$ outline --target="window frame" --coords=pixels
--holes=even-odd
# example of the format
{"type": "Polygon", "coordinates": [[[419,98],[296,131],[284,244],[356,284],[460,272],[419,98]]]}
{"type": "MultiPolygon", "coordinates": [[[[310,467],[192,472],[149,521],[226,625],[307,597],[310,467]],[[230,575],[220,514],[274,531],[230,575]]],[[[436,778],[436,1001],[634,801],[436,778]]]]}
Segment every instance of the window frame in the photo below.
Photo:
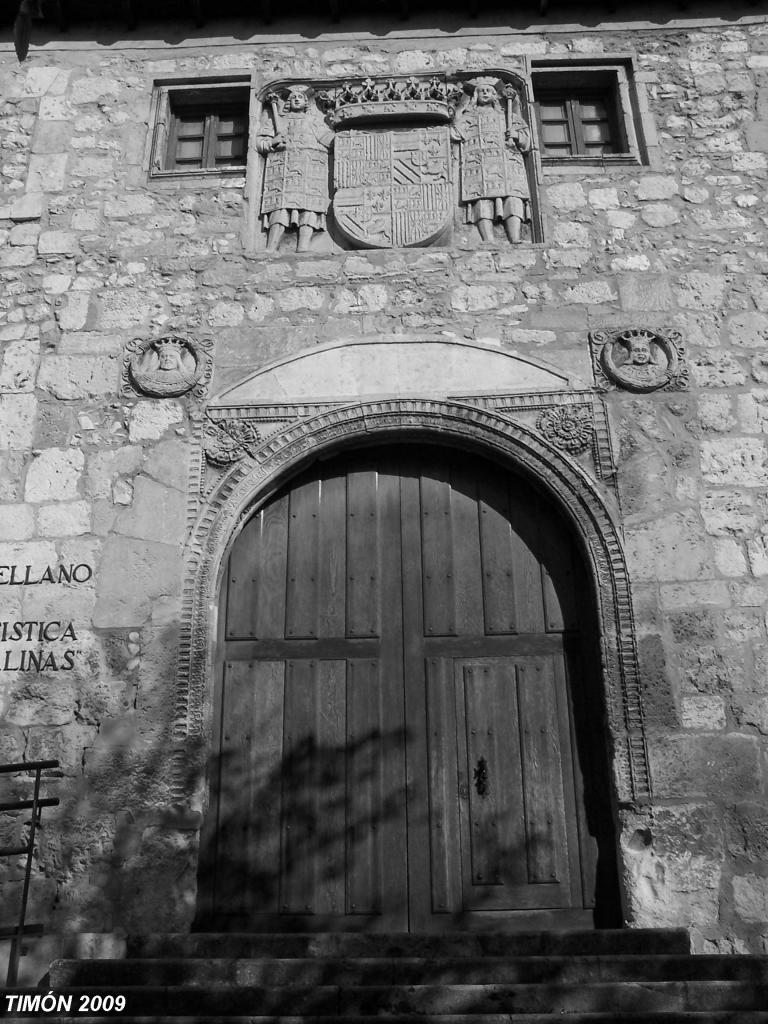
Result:
{"type": "MultiPolygon", "coordinates": [[[[575,170],[583,166],[604,166],[640,165],[649,163],[646,139],[650,129],[646,116],[648,107],[642,105],[630,58],[599,60],[591,58],[587,60],[553,61],[532,61],[531,73],[533,104],[537,126],[539,155],[543,169],[575,170]],[[618,152],[598,154],[579,152],[564,154],[546,154],[540,112],[540,103],[547,94],[559,96],[561,102],[570,102],[589,93],[607,100],[612,124],[613,143],[622,149],[618,152]]],[[[568,121],[572,131],[581,133],[581,121],[568,121]]]]}
{"type": "Polygon", "coordinates": [[[249,140],[251,133],[251,75],[220,79],[202,84],[199,79],[156,83],[152,137],[150,146],[149,175],[151,179],[198,178],[245,177],[249,158],[249,140]],[[225,110],[237,110],[244,115],[246,121],[243,162],[235,164],[206,164],[207,157],[216,158],[211,153],[211,137],[214,119],[218,119],[225,110]],[[179,120],[187,112],[200,112],[205,115],[203,147],[203,166],[176,166],[176,148],[179,120]]]}

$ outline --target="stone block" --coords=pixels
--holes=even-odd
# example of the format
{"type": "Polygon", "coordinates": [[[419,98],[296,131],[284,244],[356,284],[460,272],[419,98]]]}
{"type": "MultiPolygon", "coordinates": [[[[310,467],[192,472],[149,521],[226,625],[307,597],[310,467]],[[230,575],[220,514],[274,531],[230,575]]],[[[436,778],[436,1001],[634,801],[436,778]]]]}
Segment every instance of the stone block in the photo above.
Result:
{"type": "Polygon", "coordinates": [[[723,800],[734,798],[742,799],[749,794],[758,794],[760,790],[759,773],[759,745],[756,737],[736,734],[699,736],[671,734],[667,736],[654,736],[649,742],[649,759],[655,795],[659,798],[680,798],[691,799],[701,795],[723,800]]]}
{"type": "Polygon", "coordinates": [[[668,204],[654,203],[644,207],[641,212],[641,219],[647,224],[652,227],[667,227],[678,222],[681,219],[676,209],[668,204]]]}
{"type": "Polygon", "coordinates": [[[765,442],[762,438],[735,437],[701,442],[701,467],[705,480],[716,485],[730,484],[759,487],[768,485],[768,457],[765,442]]]}
{"type": "Polygon", "coordinates": [[[8,240],[10,245],[15,246],[33,246],[37,244],[40,233],[40,225],[35,222],[27,222],[18,224],[11,229],[8,240]]]}
{"type": "Polygon", "coordinates": [[[711,274],[701,271],[694,271],[680,276],[681,285],[678,289],[678,301],[682,307],[695,309],[710,308],[719,309],[723,304],[725,285],[725,278],[720,275],[711,274]]]}
{"type": "Polygon", "coordinates": [[[29,168],[27,180],[27,193],[47,193],[63,191],[66,185],[66,167],[68,154],[66,152],[54,154],[34,155],[30,157],[29,168]]]}
{"type": "Polygon", "coordinates": [[[740,876],[734,876],[733,881],[734,907],[738,915],[746,922],[764,924],[768,917],[768,877],[760,876],[753,874],[747,874],[740,876]]]}
{"type": "Polygon", "coordinates": [[[604,188],[600,189],[591,189],[588,194],[589,203],[595,210],[605,210],[618,208],[620,204],[617,190],[614,188],[604,188]]]}
{"type": "Polygon", "coordinates": [[[34,529],[34,518],[32,508],[24,504],[5,504],[0,506],[0,536],[5,540],[26,540],[33,536],[34,529]]]}
{"type": "Polygon", "coordinates": [[[580,182],[566,182],[561,184],[551,185],[545,189],[545,194],[552,207],[559,211],[568,212],[578,209],[586,205],[587,199],[583,187],[580,182]]]}
{"type": "Polygon", "coordinates": [[[33,394],[6,394],[0,396],[0,450],[26,449],[31,448],[34,435],[37,407],[37,401],[33,394]]]}
{"type": "Polygon", "coordinates": [[[97,452],[89,456],[87,472],[87,491],[93,498],[108,498],[111,494],[114,481],[121,475],[131,475],[137,471],[143,458],[143,449],[138,446],[132,445],[105,451],[97,452]]]}
{"type": "Polygon", "coordinates": [[[705,579],[710,575],[711,558],[706,542],[702,537],[698,519],[691,511],[672,513],[649,522],[627,527],[626,550],[631,576],[639,580],[664,580],[673,581],[705,579]]]}
{"type": "Polygon", "coordinates": [[[668,176],[647,174],[640,178],[635,190],[637,200],[661,200],[668,199],[678,194],[679,189],[677,181],[674,177],[668,176]]]}
{"type": "Polygon", "coordinates": [[[159,440],[172,426],[181,422],[183,418],[183,413],[179,403],[172,401],[139,401],[131,411],[129,419],[129,439],[132,443],[150,440],[159,440]]]}
{"type": "Polygon", "coordinates": [[[150,617],[153,603],[158,598],[174,597],[180,593],[183,574],[183,557],[179,547],[134,538],[110,536],[105,541],[97,585],[97,601],[92,622],[96,628],[138,628],[150,617]]]}
{"type": "Polygon", "coordinates": [[[568,303],[600,304],[615,301],[618,297],[608,281],[599,281],[583,282],[573,286],[566,287],[563,292],[563,302],[568,303]]]}
{"type": "Polygon", "coordinates": [[[39,340],[35,338],[24,338],[26,339],[11,342],[2,349],[2,366],[0,370],[0,393],[27,393],[33,390],[39,355],[39,340]]]}
{"type": "Polygon", "coordinates": [[[65,120],[45,120],[41,118],[37,122],[32,140],[31,151],[36,154],[56,154],[65,152],[70,148],[72,133],[72,124],[65,120]]]}
{"type": "Polygon", "coordinates": [[[681,608],[706,605],[710,606],[727,607],[730,603],[730,596],[725,580],[713,580],[704,581],[662,584],[660,591],[661,607],[665,609],[674,610],[681,608]]]}
{"type": "Polygon", "coordinates": [[[451,290],[451,308],[459,312],[480,312],[491,309],[497,308],[499,301],[497,289],[489,285],[459,285],[451,290]]]}
{"type": "Polygon", "coordinates": [[[86,325],[89,310],[90,296],[87,292],[75,292],[70,294],[58,304],[55,313],[58,324],[62,331],[81,331],[86,325]]]}
{"type": "Polygon", "coordinates": [[[638,649],[644,718],[647,726],[658,726],[664,728],[672,728],[678,723],[674,698],[671,688],[670,675],[665,656],[662,639],[659,635],[651,634],[640,638],[638,649]]]}
{"type": "Polygon", "coordinates": [[[563,221],[555,223],[553,237],[554,244],[565,247],[588,248],[590,244],[590,238],[588,226],[577,222],[563,221]]]}
{"type": "Polygon", "coordinates": [[[53,672],[44,678],[36,675],[29,678],[23,678],[16,684],[11,692],[5,717],[8,723],[24,727],[37,725],[60,726],[73,722],[78,701],[75,683],[60,677],[62,672],[53,672]]]}
{"type": "Polygon", "coordinates": [[[742,312],[730,318],[728,324],[729,337],[732,344],[752,348],[768,348],[768,314],[761,312],[742,312]]]}
{"type": "Polygon", "coordinates": [[[683,920],[690,926],[705,926],[717,916],[720,894],[722,842],[712,808],[705,805],[688,804],[672,808],[659,807],[654,810],[654,820],[649,826],[643,818],[628,819],[621,838],[632,919],[635,927],[677,926],[683,920]]]}
{"type": "Polygon", "coordinates": [[[713,540],[713,547],[715,566],[723,576],[735,578],[746,576],[749,570],[746,558],[742,544],[734,538],[720,537],[713,540]]]}
{"type": "Polygon", "coordinates": [[[38,252],[42,255],[50,254],[73,255],[79,253],[79,248],[77,237],[74,233],[65,231],[47,231],[40,234],[38,242],[38,252]]]}
{"type": "Polygon", "coordinates": [[[768,156],[763,152],[735,152],[732,157],[733,171],[749,174],[761,178],[768,176],[768,156]]]}
{"type": "Polygon", "coordinates": [[[33,221],[38,220],[42,217],[46,207],[46,198],[42,193],[28,192],[12,202],[10,213],[10,219],[16,222],[33,221]]]}
{"type": "Polygon", "coordinates": [[[43,358],[38,379],[38,386],[60,400],[97,398],[116,393],[119,387],[120,365],[116,356],[87,356],[54,355],[43,358]]]}
{"type": "Polygon", "coordinates": [[[183,545],[186,529],[186,496],[181,491],[167,487],[144,476],[139,476],[133,482],[133,501],[131,507],[119,514],[114,527],[115,531],[126,536],[145,539],[171,545],[183,545]]]}
{"type": "Polygon", "coordinates": [[[725,819],[727,847],[732,856],[746,859],[753,862],[764,862],[768,860],[768,807],[764,802],[737,802],[728,812],[725,819]]]}
{"type": "Polygon", "coordinates": [[[167,440],[153,446],[148,453],[143,467],[143,471],[159,482],[186,493],[189,485],[189,468],[190,448],[188,443],[180,440],[167,440]]]}
{"type": "Polygon", "coordinates": [[[208,322],[211,326],[218,327],[227,327],[238,326],[244,320],[245,312],[243,307],[240,303],[230,302],[218,302],[213,306],[208,315],[208,322]]]}
{"type": "Polygon", "coordinates": [[[33,246],[17,246],[0,252],[0,268],[5,269],[17,268],[31,266],[36,260],[36,248],[33,246]]]}
{"type": "Polygon", "coordinates": [[[91,520],[89,503],[83,500],[70,502],[58,502],[54,504],[41,506],[38,510],[38,531],[41,536],[48,537],[72,536],[90,533],[91,520]]]}
{"type": "Polygon", "coordinates": [[[730,387],[745,384],[748,376],[741,364],[727,351],[720,349],[713,348],[705,351],[692,354],[689,358],[689,363],[692,379],[698,385],[704,387],[730,387]]]}
{"type": "Polygon", "coordinates": [[[619,294],[621,307],[626,310],[663,311],[670,309],[674,303],[668,276],[635,273],[622,275],[618,280],[619,294]]]}
{"type": "Polygon", "coordinates": [[[683,697],[681,704],[681,723],[684,729],[714,731],[725,729],[726,721],[724,700],[718,696],[698,695],[683,697]]]}
{"type": "Polygon", "coordinates": [[[84,455],[82,451],[74,448],[64,449],[51,448],[43,451],[34,459],[28,469],[25,488],[25,500],[31,502],[62,501],[77,498],[79,485],[84,466],[84,455]]]}

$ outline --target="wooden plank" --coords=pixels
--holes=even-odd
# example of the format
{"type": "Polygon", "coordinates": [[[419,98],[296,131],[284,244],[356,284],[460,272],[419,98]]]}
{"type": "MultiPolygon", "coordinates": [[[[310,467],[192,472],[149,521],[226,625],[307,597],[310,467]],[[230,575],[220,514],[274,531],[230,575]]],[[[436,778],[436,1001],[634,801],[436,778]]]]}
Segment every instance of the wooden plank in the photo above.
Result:
{"type": "Polygon", "coordinates": [[[514,588],[517,632],[544,633],[545,626],[541,568],[541,554],[539,532],[540,499],[515,478],[509,478],[509,519],[511,530],[511,540],[513,571],[512,583],[514,588]]]}
{"type": "Polygon", "coordinates": [[[346,714],[347,667],[345,661],[319,661],[318,665],[317,686],[315,692],[315,712],[317,752],[312,781],[316,795],[317,821],[315,840],[317,863],[315,887],[314,910],[317,914],[340,915],[345,914],[345,884],[346,776],[346,714]]]}
{"type": "Polygon", "coordinates": [[[316,870],[316,838],[318,823],[318,795],[315,788],[315,776],[318,751],[316,728],[316,697],[318,666],[317,661],[289,661],[286,667],[284,725],[284,753],[282,779],[282,861],[279,909],[284,913],[314,913],[316,870]]]}
{"type": "Polygon", "coordinates": [[[423,647],[427,655],[443,655],[458,658],[487,657],[511,657],[541,655],[563,651],[563,638],[561,634],[538,634],[499,635],[490,637],[446,637],[426,638],[423,647]]]}
{"type": "Polygon", "coordinates": [[[517,633],[517,611],[515,607],[513,554],[506,478],[500,474],[496,478],[483,479],[478,501],[480,525],[483,598],[486,634],[517,633]]]}
{"type": "Polygon", "coordinates": [[[456,719],[455,695],[452,676],[453,664],[449,658],[429,658],[426,664],[428,765],[429,775],[429,815],[432,913],[442,914],[461,911],[461,859],[459,807],[458,803],[459,787],[457,770],[456,719]]]}
{"type": "Polygon", "coordinates": [[[381,641],[379,665],[379,696],[382,731],[380,762],[382,774],[381,821],[379,829],[382,885],[382,913],[393,929],[408,930],[408,857],[406,767],[406,745],[409,741],[404,694],[404,654],[403,563],[401,543],[401,484],[400,469],[391,457],[379,461],[378,502],[380,518],[381,574],[381,641]]]}
{"type": "Polygon", "coordinates": [[[321,638],[345,636],[346,562],[345,516],[346,510],[346,474],[336,472],[321,479],[320,491],[318,590],[320,596],[318,634],[321,638]]]}
{"type": "Polygon", "coordinates": [[[525,807],[525,827],[528,879],[532,884],[558,882],[568,884],[566,811],[563,789],[563,760],[561,750],[561,739],[554,688],[554,673],[551,659],[522,661],[518,666],[518,693],[525,807]]]}
{"type": "Polygon", "coordinates": [[[283,709],[285,666],[283,662],[262,662],[251,665],[248,684],[252,691],[251,741],[247,855],[248,883],[246,906],[253,912],[276,911],[278,907],[280,851],[280,778],[282,773],[283,709]]]}
{"type": "Polygon", "coordinates": [[[425,667],[424,661],[423,601],[420,514],[420,491],[418,471],[412,464],[403,468],[400,485],[402,544],[401,558],[403,574],[402,586],[403,656],[405,718],[406,780],[408,799],[407,859],[408,863],[408,923],[411,931],[425,930],[433,925],[430,873],[428,778],[426,747],[425,667]]]}
{"type": "Polygon", "coordinates": [[[284,638],[285,620],[286,580],[288,527],[288,497],[284,495],[270,503],[261,511],[261,552],[258,573],[258,595],[256,613],[256,635],[260,638],[284,638]]]}
{"type": "Polygon", "coordinates": [[[473,471],[464,459],[459,459],[452,471],[451,509],[452,543],[454,566],[454,587],[456,614],[456,634],[463,636],[484,636],[483,593],[481,573],[480,531],[477,495],[477,471],[473,471]]]}
{"type": "Polygon", "coordinates": [[[347,584],[346,589],[347,635],[351,637],[379,635],[379,562],[380,558],[377,498],[377,473],[372,470],[363,469],[351,471],[348,476],[347,497],[347,584]]]}
{"type": "Polygon", "coordinates": [[[218,912],[236,909],[271,910],[277,907],[279,864],[280,779],[282,750],[283,667],[281,663],[250,664],[242,662],[225,664],[223,684],[218,835],[218,852],[214,903],[218,912]]]}
{"type": "Polygon", "coordinates": [[[382,798],[383,771],[382,746],[383,731],[380,684],[377,661],[371,660],[351,660],[348,664],[347,713],[347,780],[346,859],[347,867],[346,912],[352,914],[379,914],[382,908],[382,865],[380,841],[384,828],[382,798]]]}
{"type": "Polygon", "coordinates": [[[244,641],[231,641],[226,644],[227,656],[230,660],[284,660],[289,658],[344,659],[350,656],[366,657],[375,656],[381,647],[378,638],[344,639],[332,638],[330,639],[315,639],[244,641]]]}
{"type": "Polygon", "coordinates": [[[467,745],[467,775],[469,782],[469,801],[472,877],[472,886],[499,886],[506,883],[517,883],[524,880],[523,834],[520,827],[523,809],[520,782],[520,754],[515,685],[515,669],[511,661],[489,660],[465,665],[463,671],[467,745]]]}
{"type": "Polygon", "coordinates": [[[251,638],[256,636],[256,613],[259,590],[259,576],[261,553],[261,512],[257,512],[245,525],[234,545],[228,563],[228,583],[226,613],[226,639],[251,638]]]}
{"type": "Polygon", "coordinates": [[[447,476],[447,468],[444,463],[436,466],[432,465],[422,473],[420,485],[420,508],[422,552],[422,580],[425,636],[454,635],[456,631],[454,597],[453,540],[451,525],[451,491],[447,476]]]}
{"type": "Polygon", "coordinates": [[[289,498],[285,634],[287,638],[313,638],[317,636],[318,603],[319,539],[319,501],[320,483],[316,478],[296,486],[291,492],[289,498]]]}
{"type": "Polygon", "coordinates": [[[587,585],[582,573],[578,571],[577,556],[571,534],[566,523],[547,509],[542,515],[542,578],[545,612],[545,624],[547,631],[553,632],[579,628],[579,611],[578,604],[586,598],[592,600],[583,592],[587,585]]]}

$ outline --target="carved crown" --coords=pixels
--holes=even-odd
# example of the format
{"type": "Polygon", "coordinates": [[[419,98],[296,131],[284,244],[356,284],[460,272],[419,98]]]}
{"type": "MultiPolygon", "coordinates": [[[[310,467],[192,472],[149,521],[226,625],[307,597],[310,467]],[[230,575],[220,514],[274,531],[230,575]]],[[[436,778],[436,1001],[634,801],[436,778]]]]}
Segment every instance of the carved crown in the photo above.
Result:
{"type": "Polygon", "coordinates": [[[368,121],[389,119],[410,120],[449,121],[453,115],[456,101],[462,94],[460,87],[448,83],[444,75],[434,75],[430,77],[391,78],[386,80],[367,79],[351,82],[344,82],[341,86],[325,92],[318,97],[326,109],[328,118],[335,127],[345,127],[350,124],[368,121]]]}

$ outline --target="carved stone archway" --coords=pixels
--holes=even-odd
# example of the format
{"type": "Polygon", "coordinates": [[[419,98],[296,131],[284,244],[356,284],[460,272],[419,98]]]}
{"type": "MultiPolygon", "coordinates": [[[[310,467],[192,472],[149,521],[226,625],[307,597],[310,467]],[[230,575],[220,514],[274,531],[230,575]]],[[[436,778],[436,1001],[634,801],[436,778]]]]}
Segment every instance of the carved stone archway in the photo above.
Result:
{"type": "Polygon", "coordinates": [[[581,466],[571,457],[528,428],[501,413],[458,401],[421,399],[389,399],[336,407],[296,421],[273,435],[232,467],[202,505],[187,546],[187,575],[175,696],[174,739],[176,745],[173,783],[174,799],[188,805],[190,770],[200,766],[210,743],[212,708],[212,665],[218,588],[228,549],[253,511],[310,460],[333,451],[356,446],[419,440],[477,450],[491,459],[526,473],[546,489],[573,525],[595,583],[605,695],[616,798],[619,806],[635,806],[650,801],[650,783],[628,574],[617,527],[602,494],[581,466]]]}

